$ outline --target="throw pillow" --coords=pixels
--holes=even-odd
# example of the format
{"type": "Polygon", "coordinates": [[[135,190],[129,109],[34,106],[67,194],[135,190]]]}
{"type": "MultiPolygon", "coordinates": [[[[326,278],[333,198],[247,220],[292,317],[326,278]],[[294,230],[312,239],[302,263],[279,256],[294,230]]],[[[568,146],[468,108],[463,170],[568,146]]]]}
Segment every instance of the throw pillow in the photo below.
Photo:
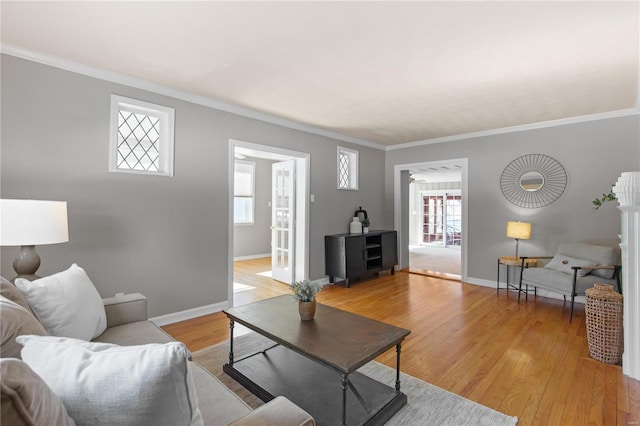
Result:
{"type": "MultiPolygon", "coordinates": [[[[578,259],[571,257],[563,255],[555,255],[551,261],[544,267],[550,269],[551,269],[570,274],[574,273],[572,267],[577,266],[583,267],[586,266],[596,266],[598,263],[591,261],[582,259],[578,259]]],[[[586,270],[578,270],[578,276],[582,277],[590,273],[592,271],[586,270]]]]}
{"type": "Polygon", "coordinates": [[[68,426],[75,425],[74,421],[70,418],[65,407],[57,396],[37,374],[25,363],[19,360],[11,358],[1,358],[0,363],[0,375],[1,379],[0,390],[1,397],[0,418],[0,423],[4,425],[22,426],[33,425],[45,425],[68,426]]]}
{"type": "Polygon", "coordinates": [[[99,294],[84,270],[74,263],[68,270],[32,281],[20,278],[16,279],[16,286],[23,294],[44,327],[50,335],[90,340],[102,334],[106,328],[107,321],[103,302],[99,294]]]}
{"type": "Polygon", "coordinates": [[[0,294],[0,356],[4,358],[20,358],[21,345],[15,341],[16,337],[23,335],[47,335],[46,331],[30,311],[5,297],[0,294]]]}
{"type": "Polygon", "coordinates": [[[202,418],[197,403],[197,396],[187,357],[188,353],[184,344],[178,342],[132,346],[120,346],[112,344],[86,342],[81,340],[49,336],[21,336],[16,340],[24,346],[22,353],[23,360],[39,375],[60,398],[77,425],[171,425],[202,424],[202,418]]]}
{"type": "Polygon", "coordinates": [[[0,295],[1,295],[18,304],[31,312],[33,312],[27,301],[19,290],[11,282],[7,280],[4,277],[0,277],[0,295]]]}

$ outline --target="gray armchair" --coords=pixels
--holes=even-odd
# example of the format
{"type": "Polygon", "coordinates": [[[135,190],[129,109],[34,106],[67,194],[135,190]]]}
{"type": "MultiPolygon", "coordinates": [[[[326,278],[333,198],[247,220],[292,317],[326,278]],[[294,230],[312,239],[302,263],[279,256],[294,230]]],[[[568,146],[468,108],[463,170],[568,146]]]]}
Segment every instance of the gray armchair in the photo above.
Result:
{"type": "Polygon", "coordinates": [[[587,289],[598,283],[612,284],[617,290],[621,291],[619,276],[618,251],[610,247],[581,243],[560,243],[555,256],[521,257],[522,263],[520,271],[519,293],[518,302],[523,291],[523,286],[528,287],[541,288],[556,293],[562,294],[566,301],[566,296],[571,296],[570,323],[572,320],[575,296],[584,294],[587,289]],[[525,268],[525,259],[537,259],[542,267],[525,268]]]}

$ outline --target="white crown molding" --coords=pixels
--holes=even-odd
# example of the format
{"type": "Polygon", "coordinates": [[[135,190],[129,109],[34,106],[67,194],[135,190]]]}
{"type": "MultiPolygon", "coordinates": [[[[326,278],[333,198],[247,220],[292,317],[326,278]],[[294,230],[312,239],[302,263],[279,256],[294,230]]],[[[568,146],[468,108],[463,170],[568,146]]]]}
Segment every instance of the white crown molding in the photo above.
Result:
{"type": "Polygon", "coordinates": [[[640,114],[640,107],[621,110],[561,119],[516,126],[502,128],[443,137],[417,141],[394,145],[386,147],[386,151],[408,148],[440,143],[490,136],[509,133],[539,129],[579,123],[629,116],[640,114]]]}
{"type": "Polygon", "coordinates": [[[416,141],[388,146],[379,144],[296,122],[258,111],[190,93],[145,80],[89,66],[57,57],[43,54],[2,42],[0,48],[1,53],[91,77],[148,91],[196,104],[296,130],[385,151],[409,148],[433,144],[537,129],[640,114],[640,75],[635,107],[628,109],[595,114],[502,128],[416,141]]]}
{"type": "Polygon", "coordinates": [[[215,109],[304,132],[359,145],[377,149],[384,150],[385,146],[365,140],[351,137],[334,132],[296,122],[236,105],[230,104],[210,98],[189,93],[160,84],[114,72],[89,66],[57,57],[43,54],[2,42],[0,46],[0,53],[31,61],[95,78],[144,90],[215,109]]]}

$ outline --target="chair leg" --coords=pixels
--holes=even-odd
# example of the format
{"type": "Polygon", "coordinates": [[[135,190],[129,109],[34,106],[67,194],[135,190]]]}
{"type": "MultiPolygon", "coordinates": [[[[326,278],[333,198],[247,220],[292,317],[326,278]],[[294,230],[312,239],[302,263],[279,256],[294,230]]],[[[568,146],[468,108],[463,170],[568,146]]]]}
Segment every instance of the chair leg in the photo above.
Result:
{"type": "Polygon", "coordinates": [[[572,295],[571,301],[570,314],[570,323],[572,323],[572,319],[574,307],[574,301],[575,295],[572,295]]]}
{"type": "Polygon", "coordinates": [[[577,267],[573,267],[574,274],[573,275],[573,282],[571,296],[570,320],[570,324],[572,321],[572,319],[574,307],[574,301],[576,294],[577,273],[578,269],[577,267]]]}

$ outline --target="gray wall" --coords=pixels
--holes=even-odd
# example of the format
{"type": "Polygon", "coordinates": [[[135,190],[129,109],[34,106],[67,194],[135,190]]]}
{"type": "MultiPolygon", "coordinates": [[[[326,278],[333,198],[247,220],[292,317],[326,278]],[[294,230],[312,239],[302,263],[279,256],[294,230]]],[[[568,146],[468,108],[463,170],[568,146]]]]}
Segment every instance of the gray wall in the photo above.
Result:
{"type": "MultiPolygon", "coordinates": [[[[271,124],[114,83],[85,76],[2,54],[1,69],[1,197],[64,200],[68,202],[70,242],[37,248],[43,260],[39,273],[44,276],[65,269],[74,261],[85,268],[103,297],[111,296],[117,292],[142,292],[149,298],[149,315],[156,316],[225,301],[227,296],[229,217],[229,139],[233,139],[310,153],[310,187],[317,200],[310,207],[310,279],[324,277],[324,235],[345,231],[354,211],[361,205],[368,210],[374,226],[383,221],[384,152],[271,124]],[[175,108],[175,174],[173,178],[114,173],[108,173],[110,95],[114,93],[175,108]],[[338,145],[360,150],[360,191],[338,191],[336,187],[336,150],[338,145]]],[[[17,252],[16,247],[2,247],[1,274],[13,278],[12,260],[17,252]]]]}
{"type": "Polygon", "coordinates": [[[393,219],[393,173],[394,165],[468,157],[468,221],[465,236],[468,241],[468,275],[470,279],[495,280],[497,256],[514,254],[515,242],[504,236],[507,220],[528,221],[532,223],[532,239],[520,243],[520,255],[552,255],[560,241],[578,241],[614,245],[619,245],[620,216],[615,203],[608,203],[595,213],[590,202],[604,192],[608,192],[622,171],[640,170],[640,117],[631,116],[490,136],[388,151],[386,158],[386,218],[393,219]],[[554,203],[539,209],[520,208],[512,204],[502,195],[499,184],[502,171],[512,160],[522,155],[533,153],[545,154],[554,158],[564,166],[569,178],[564,194],[554,203]]]}
{"type": "Polygon", "coordinates": [[[247,158],[242,161],[250,161],[255,163],[255,207],[254,224],[238,225],[234,226],[234,257],[252,256],[256,255],[267,254],[271,253],[271,208],[268,204],[271,200],[271,182],[272,178],[271,171],[271,166],[275,161],[257,158],[247,158]]]}

